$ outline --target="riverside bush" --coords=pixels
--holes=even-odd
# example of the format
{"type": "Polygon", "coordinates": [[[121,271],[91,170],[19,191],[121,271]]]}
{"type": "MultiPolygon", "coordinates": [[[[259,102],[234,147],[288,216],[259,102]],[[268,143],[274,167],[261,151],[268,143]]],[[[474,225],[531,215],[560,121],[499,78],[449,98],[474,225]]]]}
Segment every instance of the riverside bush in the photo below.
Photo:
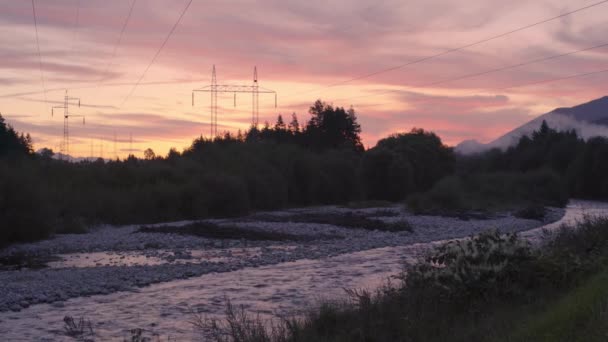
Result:
{"type": "MultiPolygon", "coordinates": [[[[568,226],[546,236],[540,249],[535,249],[514,234],[501,235],[494,231],[489,231],[468,239],[449,242],[436,248],[399,278],[402,282],[381,287],[374,292],[364,291],[348,291],[349,299],[345,301],[326,303],[297,320],[282,319],[277,329],[276,320],[272,329],[260,318],[241,311],[236,321],[233,314],[228,312],[226,325],[215,325],[216,341],[268,342],[291,341],[357,342],[436,341],[531,341],[524,336],[554,336],[555,326],[546,326],[546,316],[538,322],[537,313],[550,313],[557,301],[559,319],[567,319],[572,311],[576,311],[578,323],[568,322],[569,336],[575,335],[581,323],[587,322],[587,317],[595,318],[594,326],[584,327],[592,333],[605,328],[605,315],[604,304],[590,305],[590,298],[580,291],[592,285],[596,288],[594,273],[599,271],[605,279],[608,262],[608,218],[589,218],[573,226],[568,226]],[[587,306],[576,307],[576,298],[570,298],[567,303],[559,302],[560,297],[569,295],[573,291],[587,306]]],[[[605,334],[593,334],[601,337],[592,341],[603,341],[605,334]]],[[[594,295],[600,299],[605,290],[594,295]]]]}

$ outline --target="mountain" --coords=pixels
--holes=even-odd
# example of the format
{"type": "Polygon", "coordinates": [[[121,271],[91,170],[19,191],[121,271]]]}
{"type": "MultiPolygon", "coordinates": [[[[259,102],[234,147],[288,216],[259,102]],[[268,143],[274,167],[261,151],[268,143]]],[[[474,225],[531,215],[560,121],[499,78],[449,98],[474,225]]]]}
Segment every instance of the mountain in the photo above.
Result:
{"type": "Polygon", "coordinates": [[[511,131],[491,142],[486,144],[480,143],[474,140],[466,140],[462,142],[455,147],[456,152],[462,154],[472,154],[479,153],[494,148],[505,149],[516,144],[522,136],[529,135],[536,130],[538,130],[544,120],[550,127],[559,131],[571,130],[574,129],[581,138],[588,139],[595,136],[608,136],[608,96],[600,98],[571,108],[558,108],[548,113],[542,115],[511,131]]]}

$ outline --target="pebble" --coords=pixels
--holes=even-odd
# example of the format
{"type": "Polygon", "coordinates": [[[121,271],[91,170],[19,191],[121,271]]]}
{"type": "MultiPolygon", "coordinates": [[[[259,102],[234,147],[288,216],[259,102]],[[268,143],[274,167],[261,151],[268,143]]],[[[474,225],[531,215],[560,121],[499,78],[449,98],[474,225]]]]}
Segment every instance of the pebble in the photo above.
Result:
{"type": "MultiPolygon", "coordinates": [[[[323,224],[284,222],[244,221],[240,219],[209,220],[221,224],[230,224],[252,229],[315,237],[320,234],[339,235],[343,239],[317,240],[302,242],[274,242],[238,240],[217,240],[174,234],[137,233],[137,225],[117,227],[107,225],[94,228],[89,233],[74,235],[61,235],[45,241],[10,246],[0,251],[0,257],[18,254],[45,256],[70,253],[88,253],[96,251],[123,252],[143,251],[136,253],[168,261],[162,264],[127,266],[108,266],[98,262],[96,267],[51,268],[0,272],[0,311],[18,311],[38,303],[48,303],[61,308],[62,302],[70,298],[132,290],[155,283],[199,276],[207,273],[236,271],[245,267],[255,267],[305,259],[316,259],[375,248],[403,245],[464,237],[492,228],[498,228],[503,232],[523,231],[540,226],[542,222],[516,218],[510,215],[484,220],[471,219],[466,221],[453,218],[429,216],[415,216],[400,208],[395,207],[391,209],[399,212],[398,216],[377,218],[387,222],[406,220],[415,228],[412,233],[396,233],[374,230],[352,229],[323,224]],[[192,250],[215,251],[227,259],[217,262],[193,261],[192,250]],[[247,253],[240,254],[226,249],[238,247],[247,253]],[[257,248],[259,252],[249,252],[257,248]],[[189,260],[188,264],[179,260],[189,260]]],[[[320,207],[274,212],[269,213],[283,216],[285,212],[330,212],[341,213],[353,210],[337,207],[320,207]]],[[[555,221],[563,215],[563,209],[550,209],[549,220],[555,221]]],[[[185,225],[193,221],[180,221],[171,225],[185,225]]],[[[117,259],[125,259],[124,254],[117,259]]],[[[368,212],[364,209],[356,212],[368,212]]]]}

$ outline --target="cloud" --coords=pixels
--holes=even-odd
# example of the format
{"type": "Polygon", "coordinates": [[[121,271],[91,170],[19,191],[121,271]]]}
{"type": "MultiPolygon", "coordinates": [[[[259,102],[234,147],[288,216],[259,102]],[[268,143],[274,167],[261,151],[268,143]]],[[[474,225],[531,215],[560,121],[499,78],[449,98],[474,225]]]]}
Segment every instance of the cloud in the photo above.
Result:
{"type": "MultiPolygon", "coordinates": [[[[85,128],[81,131],[96,137],[109,134],[115,129],[125,135],[129,130],[146,139],[166,139],[185,140],[206,131],[205,115],[199,108],[185,109],[193,79],[207,85],[211,66],[217,64],[220,82],[231,83],[250,82],[252,66],[259,66],[261,84],[276,88],[284,115],[296,110],[302,124],[307,118],[307,108],[318,96],[337,105],[354,105],[360,114],[367,144],[395,130],[408,130],[415,125],[441,132],[449,142],[471,137],[482,140],[552,106],[574,105],[606,88],[607,78],[601,76],[569,80],[564,82],[501,90],[508,87],[606,68],[607,49],[592,51],[529,66],[424,88],[428,84],[602,43],[604,18],[600,7],[585,11],[472,47],[340,86],[331,87],[327,85],[403,64],[477,41],[585,5],[552,0],[547,2],[470,0],[466,5],[448,0],[418,1],[381,0],[373,3],[361,0],[311,1],[279,0],[260,1],[236,0],[230,1],[194,2],[183,20],[132,98],[116,115],[90,116],[100,131],[85,128]],[[382,96],[376,94],[387,89],[398,89],[394,93],[382,96]],[[358,96],[374,95],[359,101],[358,96]],[[355,100],[339,101],[348,96],[355,100]]],[[[130,4],[127,0],[110,4],[100,0],[80,1],[78,26],[74,1],[36,2],[42,67],[49,93],[69,88],[83,98],[93,99],[97,104],[85,101],[92,109],[117,109],[102,103],[119,103],[146,67],[184,6],[186,1],[151,0],[137,3],[115,58],[110,60],[130,4]],[[108,76],[101,87],[96,83],[108,76]],[[110,73],[104,72],[111,61],[110,73]]],[[[5,33],[0,39],[2,106],[22,114],[30,111],[41,92],[39,61],[29,2],[7,1],[0,16],[0,25],[5,33]]],[[[249,107],[240,104],[237,109],[224,108],[221,121],[228,130],[246,126],[250,119],[249,107]]],[[[273,120],[278,111],[269,110],[261,113],[262,119],[273,120]]],[[[46,134],[39,122],[30,122],[32,128],[46,134]]]]}

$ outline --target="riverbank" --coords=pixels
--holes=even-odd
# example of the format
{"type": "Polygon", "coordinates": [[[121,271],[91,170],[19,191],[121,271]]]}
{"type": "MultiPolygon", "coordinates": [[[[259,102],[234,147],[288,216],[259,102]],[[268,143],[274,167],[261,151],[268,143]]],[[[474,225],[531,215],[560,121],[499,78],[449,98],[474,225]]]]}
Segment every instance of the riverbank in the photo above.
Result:
{"type": "MultiPolygon", "coordinates": [[[[124,332],[134,327],[150,328],[163,336],[181,336],[185,339],[192,339],[192,326],[187,324],[192,310],[214,317],[223,315],[226,296],[254,311],[268,314],[301,312],[323,299],[343,296],[343,288],[374,288],[391,275],[398,273],[406,261],[413,261],[431,246],[429,242],[469,236],[488,229],[496,228],[503,232],[514,232],[538,228],[563,216],[564,210],[552,208],[545,222],[517,218],[506,212],[491,218],[465,220],[447,217],[415,216],[399,207],[357,210],[334,207],[321,207],[266,213],[279,217],[293,218],[293,214],[310,213],[343,215],[349,213],[387,222],[407,221],[413,230],[396,232],[347,228],[325,224],[266,221],[247,219],[213,220],[215,223],[313,237],[322,234],[332,237],[302,241],[248,241],[228,239],[219,240],[176,234],[138,233],[138,226],[101,227],[85,235],[68,235],[32,244],[18,245],[2,251],[2,256],[22,254],[54,256],[61,258],[50,263],[50,267],[39,269],[23,269],[0,272],[1,289],[0,301],[5,312],[0,314],[0,332],[15,338],[27,331],[31,339],[58,337],[51,330],[61,326],[63,315],[86,316],[93,320],[99,333],[108,338],[122,338],[124,332]],[[127,265],[125,260],[134,260],[135,265],[127,265]]],[[[179,222],[171,225],[184,226],[191,222],[179,222]]]]}

